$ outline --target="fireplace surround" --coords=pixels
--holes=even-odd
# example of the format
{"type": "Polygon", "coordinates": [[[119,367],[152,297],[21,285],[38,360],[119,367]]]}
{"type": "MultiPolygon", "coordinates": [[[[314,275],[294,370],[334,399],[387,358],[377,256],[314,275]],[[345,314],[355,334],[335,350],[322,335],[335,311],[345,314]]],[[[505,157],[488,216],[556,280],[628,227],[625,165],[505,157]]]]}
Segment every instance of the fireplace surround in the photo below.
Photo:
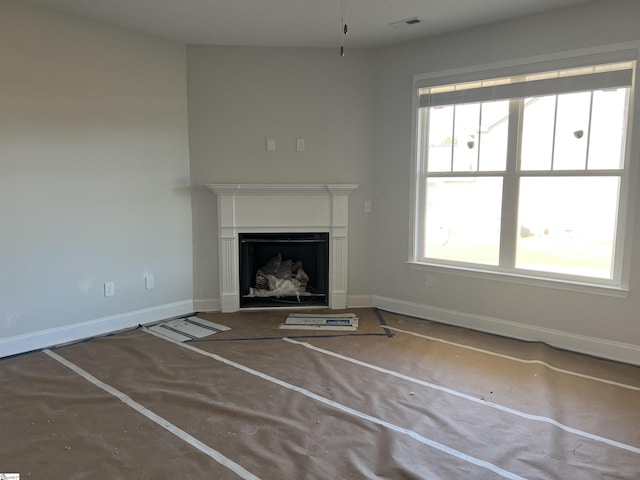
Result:
{"type": "MultiPolygon", "coordinates": [[[[217,195],[217,205],[220,282],[220,307],[222,312],[233,312],[241,309],[258,309],[264,306],[241,304],[240,271],[240,234],[281,234],[328,233],[328,288],[326,302],[331,309],[343,309],[347,306],[348,272],[348,196],[359,187],[353,184],[207,184],[208,188],[217,195]]],[[[307,305],[300,308],[314,308],[307,305]]]]}

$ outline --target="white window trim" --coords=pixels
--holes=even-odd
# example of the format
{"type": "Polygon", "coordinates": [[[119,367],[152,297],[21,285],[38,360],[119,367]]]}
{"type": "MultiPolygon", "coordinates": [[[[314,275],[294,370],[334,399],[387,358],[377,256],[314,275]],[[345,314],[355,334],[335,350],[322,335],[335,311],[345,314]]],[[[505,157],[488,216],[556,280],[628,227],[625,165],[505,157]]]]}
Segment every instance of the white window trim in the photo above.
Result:
{"type": "Polygon", "coordinates": [[[618,231],[619,235],[616,240],[616,249],[621,248],[622,254],[618,272],[614,274],[615,284],[592,283],[565,278],[557,279],[545,272],[512,272],[502,269],[498,271],[476,265],[467,267],[460,265],[448,265],[444,262],[436,264],[419,261],[417,252],[419,248],[418,216],[424,193],[419,187],[420,178],[419,171],[420,156],[417,147],[418,111],[420,103],[418,88],[428,83],[460,83],[481,78],[494,78],[519,69],[527,69],[542,63],[550,70],[566,68],[577,57],[584,57],[592,59],[594,63],[623,51],[634,50],[634,57],[640,62],[640,42],[622,43],[507,61],[415,75],[413,77],[411,121],[411,139],[410,230],[408,250],[409,254],[407,262],[411,268],[436,273],[452,274],[481,279],[487,279],[525,285],[625,298],[629,292],[636,197],[636,188],[631,187],[639,184],[640,162],[640,85],[639,78],[634,78],[630,94],[631,123],[628,130],[626,160],[628,167],[628,174],[623,178],[621,187],[625,198],[620,205],[622,209],[621,216],[625,221],[618,231]]]}

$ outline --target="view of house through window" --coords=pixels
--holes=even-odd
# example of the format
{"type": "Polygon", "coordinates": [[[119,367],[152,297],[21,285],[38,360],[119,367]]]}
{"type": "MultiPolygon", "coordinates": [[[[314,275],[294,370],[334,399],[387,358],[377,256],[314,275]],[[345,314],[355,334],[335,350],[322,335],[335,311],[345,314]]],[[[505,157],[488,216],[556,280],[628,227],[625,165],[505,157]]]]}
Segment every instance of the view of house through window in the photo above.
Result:
{"type": "Polygon", "coordinates": [[[620,212],[628,168],[625,158],[630,109],[630,93],[634,63],[629,61],[455,84],[418,87],[419,105],[417,113],[418,203],[415,257],[416,261],[446,265],[478,265],[500,270],[546,273],[558,276],[576,276],[615,281],[617,262],[621,262],[617,239],[623,228],[620,212]]]}

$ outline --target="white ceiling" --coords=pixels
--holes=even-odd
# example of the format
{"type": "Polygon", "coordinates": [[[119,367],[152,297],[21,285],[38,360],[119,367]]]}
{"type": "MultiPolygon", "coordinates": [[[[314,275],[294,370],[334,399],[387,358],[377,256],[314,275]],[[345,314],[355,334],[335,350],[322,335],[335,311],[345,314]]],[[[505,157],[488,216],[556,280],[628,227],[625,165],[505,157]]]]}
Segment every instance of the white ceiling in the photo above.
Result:
{"type": "MultiPolygon", "coordinates": [[[[266,46],[331,47],[340,45],[342,0],[22,0],[22,2],[144,32],[190,44],[266,46]]],[[[349,33],[345,41],[346,48],[378,47],[416,38],[579,4],[588,3],[595,0],[346,0],[349,33]],[[423,22],[396,30],[387,24],[418,16],[423,22]]]]}

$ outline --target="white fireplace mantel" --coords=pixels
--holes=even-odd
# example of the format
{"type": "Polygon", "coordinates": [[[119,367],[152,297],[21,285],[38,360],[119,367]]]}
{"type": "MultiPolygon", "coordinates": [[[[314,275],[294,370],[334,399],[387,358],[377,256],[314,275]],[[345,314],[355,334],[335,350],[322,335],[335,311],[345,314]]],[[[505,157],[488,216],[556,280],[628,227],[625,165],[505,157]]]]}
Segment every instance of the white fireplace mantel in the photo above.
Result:
{"type": "Polygon", "coordinates": [[[329,308],[334,309],[346,309],[348,281],[348,196],[359,187],[354,184],[207,184],[208,188],[218,196],[218,227],[220,278],[220,303],[222,312],[232,312],[240,310],[239,265],[238,233],[262,233],[325,232],[329,234],[329,308]]]}

